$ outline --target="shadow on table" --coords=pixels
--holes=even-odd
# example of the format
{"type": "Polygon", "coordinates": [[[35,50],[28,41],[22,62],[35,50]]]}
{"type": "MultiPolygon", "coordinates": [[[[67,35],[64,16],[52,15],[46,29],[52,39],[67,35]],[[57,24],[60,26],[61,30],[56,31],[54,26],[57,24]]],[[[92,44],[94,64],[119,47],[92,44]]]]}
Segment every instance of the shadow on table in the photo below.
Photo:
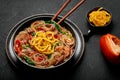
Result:
{"type": "Polygon", "coordinates": [[[120,76],[120,64],[113,64],[109,62],[105,59],[107,66],[109,70],[113,75],[120,76]]]}
{"type": "MultiPolygon", "coordinates": [[[[120,75],[120,64],[114,64],[110,62],[106,59],[104,55],[103,54],[104,63],[107,68],[107,71],[110,71],[108,72],[114,76],[119,77],[120,75]]],[[[102,50],[101,53],[102,55],[102,50]]]]}

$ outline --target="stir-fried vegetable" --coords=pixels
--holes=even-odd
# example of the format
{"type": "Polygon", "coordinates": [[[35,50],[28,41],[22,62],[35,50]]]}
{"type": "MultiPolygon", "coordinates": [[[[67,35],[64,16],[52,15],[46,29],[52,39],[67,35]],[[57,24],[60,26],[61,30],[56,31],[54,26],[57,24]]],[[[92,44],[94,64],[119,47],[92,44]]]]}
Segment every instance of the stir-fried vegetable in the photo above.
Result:
{"type": "Polygon", "coordinates": [[[27,49],[25,48],[30,48],[30,45],[28,44],[25,45],[24,43],[22,46],[22,48],[27,49]]]}
{"type": "Polygon", "coordinates": [[[21,57],[29,64],[34,65],[36,64],[28,57],[24,55],[24,56],[21,57]]]}
{"type": "Polygon", "coordinates": [[[51,54],[49,54],[47,56],[49,60],[51,58],[51,54]]]}
{"type": "Polygon", "coordinates": [[[15,51],[19,54],[22,49],[22,45],[20,40],[16,40],[15,43],[15,51]]]}
{"type": "Polygon", "coordinates": [[[34,32],[32,32],[31,35],[34,36],[37,34],[34,32]]]}

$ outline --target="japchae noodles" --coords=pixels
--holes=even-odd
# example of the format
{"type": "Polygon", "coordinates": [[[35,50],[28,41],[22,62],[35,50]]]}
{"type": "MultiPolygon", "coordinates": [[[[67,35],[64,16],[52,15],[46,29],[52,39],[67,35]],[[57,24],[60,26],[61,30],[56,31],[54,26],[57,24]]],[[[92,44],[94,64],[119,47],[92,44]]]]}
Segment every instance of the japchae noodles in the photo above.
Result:
{"type": "Polygon", "coordinates": [[[53,67],[61,63],[62,63],[68,59],[72,53],[73,53],[75,44],[75,40],[71,32],[65,28],[63,27],[62,27],[53,21],[48,21],[39,20],[35,21],[22,31],[19,32],[15,38],[14,43],[14,47],[15,51],[22,61],[26,62],[28,64],[35,66],[39,68],[42,68],[53,67]]]}

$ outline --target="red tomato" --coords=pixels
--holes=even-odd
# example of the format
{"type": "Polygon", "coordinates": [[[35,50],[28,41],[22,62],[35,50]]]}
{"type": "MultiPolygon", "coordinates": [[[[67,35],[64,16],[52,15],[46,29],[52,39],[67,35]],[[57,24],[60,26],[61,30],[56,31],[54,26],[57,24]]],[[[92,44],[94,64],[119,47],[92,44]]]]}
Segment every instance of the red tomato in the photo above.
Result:
{"type": "Polygon", "coordinates": [[[109,61],[114,64],[120,64],[120,41],[118,37],[111,34],[106,34],[102,36],[101,35],[100,42],[100,47],[104,55],[107,59],[109,61]]]}

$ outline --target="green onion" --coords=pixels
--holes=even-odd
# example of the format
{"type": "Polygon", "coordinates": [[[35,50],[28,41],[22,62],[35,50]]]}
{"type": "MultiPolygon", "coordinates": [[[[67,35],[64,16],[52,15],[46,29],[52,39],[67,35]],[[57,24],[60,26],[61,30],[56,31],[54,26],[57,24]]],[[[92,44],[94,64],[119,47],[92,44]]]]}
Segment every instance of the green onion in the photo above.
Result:
{"type": "Polygon", "coordinates": [[[37,27],[39,26],[34,26],[35,29],[39,28],[37,27]]]}
{"type": "Polygon", "coordinates": [[[30,48],[30,45],[28,44],[23,44],[22,47],[23,49],[30,48]]]}
{"type": "Polygon", "coordinates": [[[60,25],[58,24],[54,21],[48,20],[50,21],[45,21],[45,23],[50,24],[54,24],[56,29],[58,30],[58,32],[62,33],[61,28],[60,30],[60,25]]]}
{"type": "Polygon", "coordinates": [[[31,35],[34,36],[37,34],[34,32],[32,32],[31,35]]]}
{"type": "Polygon", "coordinates": [[[47,56],[49,60],[51,58],[51,54],[49,54],[47,56]]]}
{"type": "Polygon", "coordinates": [[[67,31],[63,33],[65,34],[65,35],[71,38],[72,38],[72,34],[71,34],[67,31]]]}
{"type": "Polygon", "coordinates": [[[22,57],[27,63],[31,65],[35,65],[35,63],[28,57],[24,55],[23,57],[22,55],[22,57]]]}

